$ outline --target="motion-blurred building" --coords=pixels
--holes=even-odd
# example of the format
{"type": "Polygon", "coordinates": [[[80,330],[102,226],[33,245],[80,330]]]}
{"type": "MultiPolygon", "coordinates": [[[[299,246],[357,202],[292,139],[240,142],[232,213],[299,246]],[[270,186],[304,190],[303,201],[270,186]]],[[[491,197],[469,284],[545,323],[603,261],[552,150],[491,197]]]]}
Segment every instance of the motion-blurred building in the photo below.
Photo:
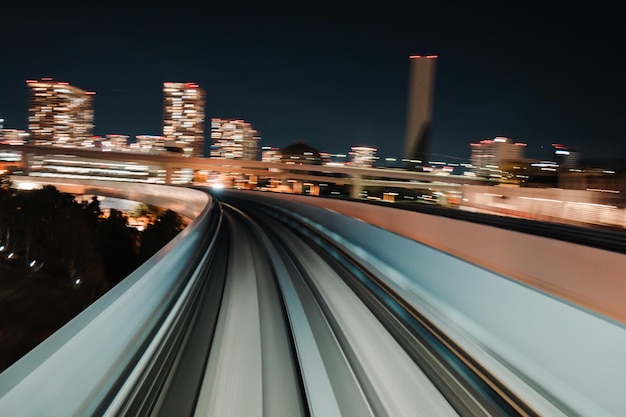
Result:
{"type": "Polygon", "coordinates": [[[211,158],[251,160],[250,161],[258,160],[258,150],[260,139],[260,135],[258,131],[254,129],[250,123],[241,119],[227,118],[211,118],[211,136],[212,144],[210,154],[211,158]]]}
{"type": "Polygon", "coordinates": [[[43,78],[39,81],[35,80],[26,80],[29,91],[29,120],[28,127],[31,137],[31,142],[38,145],[49,145],[71,147],[81,146],[82,141],[89,139],[92,135],[94,123],[93,96],[94,92],[86,91],[70,85],[66,82],[54,81],[50,78],[43,78]]]}
{"type": "Polygon", "coordinates": [[[281,162],[288,164],[299,164],[322,165],[324,161],[321,152],[308,144],[305,140],[297,140],[292,144],[285,147],[281,150],[282,155],[281,158],[281,162]]]}
{"type": "Polygon", "coordinates": [[[551,157],[561,170],[566,169],[574,168],[578,165],[579,161],[579,153],[578,151],[567,146],[562,144],[554,143],[556,144],[552,144],[552,153],[551,157]]]}
{"type": "Polygon", "coordinates": [[[471,143],[471,164],[475,175],[490,178],[503,178],[503,172],[509,172],[512,168],[508,167],[516,162],[524,160],[524,152],[526,145],[525,143],[513,142],[508,138],[504,137],[496,137],[493,139],[482,140],[477,143],[471,143]]]}
{"type": "MultiPolygon", "coordinates": [[[[28,133],[22,130],[14,129],[8,129],[4,128],[4,119],[0,118],[0,144],[15,145],[24,145],[28,139],[28,133]]],[[[0,174],[3,174],[7,172],[12,171],[18,167],[22,166],[22,153],[18,150],[7,149],[7,150],[2,149],[0,152],[0,174]]]]}
{"type": "Polygon", "coordinates": [[[158,135],[137,135],[135,143],[137,150],[141,152],[157,152],[165,150],[165,137],[158,135]]]}
{"type": "Polygon", "coordinates": [[[377,158],[376,154],[377,150],[376,148],[365,146],[353,146],[350,153],[351,159],[350,165],[356,167],[373,167],[374,164],[377,158]]]}
{"type": "Polygon", "coordinates": [[[101,143],[102,151],[118,151],[116,152],[128,150],[128,142],[129,136],[125,135],[115,134],[107,134],[104,139],[101,143]]]}
{"type": "Polygon", "coordinates": [[[185,156],[204,157],[204,140],[205,92],[197,84],[189,82],[184,83],[170,82],[165,82],[163,86],[164,98],[164,114],[163,135],[167,146],[179,148],[185,156]]]}
{"type": "Polygon", "coordinates": [[[428,161],[430,153],[430,144],[432,117],[432,107],[434,92],[434,84],[437,55],[427,56],[410,56],[410,63],[409,90],[408,99],[406,129],[404,157],[404,167],[408,169],[415,169],[421,165],[421,161],[428,161]]]}
{"type": "Polygon", "coordinates": [[[261,160],[262,162],[279,163],[281,160],[281,154],[282,156],[280,149],[276,147],[264,146],[263,148],[262,146],[261,160]]]}
{"type": "Polygon", "coordinates": [[[0,138],[0,143],[4,144],[15,145],[25,145],[28,141],[29,135],[27,131],[16,129],[4,129],[0,138]]]}

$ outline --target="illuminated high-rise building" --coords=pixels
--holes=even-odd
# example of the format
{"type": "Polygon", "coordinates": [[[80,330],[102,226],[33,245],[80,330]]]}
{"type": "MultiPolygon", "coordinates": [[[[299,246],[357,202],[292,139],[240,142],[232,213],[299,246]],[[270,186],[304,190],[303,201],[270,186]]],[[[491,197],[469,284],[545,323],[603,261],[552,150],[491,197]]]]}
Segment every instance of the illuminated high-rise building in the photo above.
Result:
{"type": "Polygon", "coordinates": [[[502,171],[506,169],[506,164],[510,162],[521,161],[524,157],[525,143],[517,142],[513,142],[508,138],[500,136],[493,139],[486,139],[476,143],[471,143],[471,164],[476,175],[488,177],[496,177],[500,176],[502,171]]]}
{"type": "Polygon", "coordinates": [[[81,146],[82,141],[89,139],[92,135],[94,124],[93,98],[94,92],[86,91],[65,82],[54,81],[50,78],[43,78],[39,81],[35,80],[27,80],[27,85],[29,89],[29,129],[32,143],[40,145],[49,145],[73,147],[81,146]]]}
{"type": "Polygon", "coordinates": [[[155,135],[136,135],[136,144],[139,151],[144,152],[154,152],[163,151],[165,148],[165,139],[163,136],[155,135]]]}
{"type": "Polygon", "coordinates": [[[180,148],[185,156],[204,157],[204,142],[205,92],[197,84],[189,82],[185,83],[165,82],[163,87],[164,97],[164,117],[163,134],[167,146],[180,148]]]}
{"type": "Polygon", "coordinates": [[[377,150],[376,148],[365,146],[353,146],[350,153],[351,159],[350,165],[356,167],[367,168],[373,166],[377,158],[376,154],[377,150]]]}
{"type": "Polygon", "coordinates": [[[260,140],[259,132],[252,127],[250,123],[240,119],[224,118],[213,118],[211,121],[211,135],[212,145],[210,155],[213,158],[250,160],[258,160],[258,148],[260,140]]]}
{"type": "Polygon", "coordinates": [[[434,92],[434,83],[437,55],[427,56],[410,56],[410,65],[409,88],[405,137],[404,166],[408,169],[414,169],[419,163],[414,161],[420,161],[427,163],[430,153],[430,145],[432,114],[432,107],[434,92]]]}

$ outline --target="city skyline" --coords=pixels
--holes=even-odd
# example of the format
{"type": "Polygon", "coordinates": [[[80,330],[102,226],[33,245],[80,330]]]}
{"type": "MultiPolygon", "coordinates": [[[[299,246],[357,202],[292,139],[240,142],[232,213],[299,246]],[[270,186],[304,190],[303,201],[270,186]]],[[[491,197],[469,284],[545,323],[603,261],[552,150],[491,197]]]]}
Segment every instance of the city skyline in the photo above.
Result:
{"type": "Polygon", "coordinates": [[[431,146],[433,157],[444,155],[469,160],[470,143],[499,136],[528,144],[528,156],[543,157],[553,142],[579,149],[583,158],[626,157],[626,142],[621,124],[624,65],[614,51],[621,43],[623,10],[620,5],[606,2],[564,9],[529,5],[507,12],[482,5],[424,5],[419,18],[402,7],[379,10],[341,6],[333,8],[258,6],[251,4],[172,10],[115,5],[62,11],[46,6],[27,14],[18,7],[9,9],[17,15],[0,28],[2,44],[8,64],[0,69],[0,115],[6,128],[27,128],[25,79],[49,76],[98,93],[95,100],[95,135],[118,133],[131,136],[161,133],[163,81],[192,81],[206,88],[206,117],[242,118],[264,133],[260,145],[284,147],[300,139],[328,152],[345,152],[356,145],[377,147],[379,156],[403,154],[409,74],[409,56],[438,54],[431,146]],[[54,27],[58,44],[49,41],[40,49],[42,37],[54,27]]]}

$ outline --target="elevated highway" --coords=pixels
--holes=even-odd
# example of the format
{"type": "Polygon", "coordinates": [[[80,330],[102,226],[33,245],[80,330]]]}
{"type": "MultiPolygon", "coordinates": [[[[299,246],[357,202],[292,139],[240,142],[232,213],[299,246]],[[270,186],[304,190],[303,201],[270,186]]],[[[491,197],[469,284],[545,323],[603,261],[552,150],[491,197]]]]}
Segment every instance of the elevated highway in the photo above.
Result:
{"type": "MultiPolygon", "coordinates": [[[[23,416],[117,415],[140,416],[270,415],[359,416],[620,416],[626,405],[622,390],[626,368],[624,315],[615,293],[623,293],[624,285],[618,272],[592,286],[587,284],[599,266],[620,271],[626,264],[626,255],[612,251],[446,217],[346,201],[228,190],[209,196],[200,190],[157,186],[149,192],[179,201],[193,220],[188,228],[134,273],[0,376],[0,415],[23,416]]],[[[144,185],[135,185],[123,193],[141,190],[144,185]]]]}
{"type": "MultiPolygon", "coordinates": [[[[300,181],[338,183],[350,186],[353,197],[358,197],[365,186],[382,186],[414,189],[429,188],[436,190],[458,189],[462,184],[491,185],[496,184],[488,179],[455,175],[441,175],[425,172],[418,172],[396,169],[360,168],[361,167],[296,164],[194,157],[188,157],[172,152],[149,153],[135,152],[103,152],[99,150],[86,148],[68,148],[48,146],[0,144],[0,150],[15,152],[21,155],[23,167],[27,173],[39,176],[64,175],[68,178],[72,176],[69,171],[71,160],[61,160],[57,158],[69,156],[82,161],[109,162],[150,166],[152,171],[163,171],[163,177],[153,178],[149,181],[161,181],[165,184],[172,184],[175,172],[182,169],[254,176],[262,178],[274,178],[282,180],[293,179],[300,181]],[[55,158],[55,172],[38,171],[42,160],[55,158]]],[[[129,171],[129,166],[122,166],[118,169],[137,180],[142,178],[136,166],[129,171]]]]}

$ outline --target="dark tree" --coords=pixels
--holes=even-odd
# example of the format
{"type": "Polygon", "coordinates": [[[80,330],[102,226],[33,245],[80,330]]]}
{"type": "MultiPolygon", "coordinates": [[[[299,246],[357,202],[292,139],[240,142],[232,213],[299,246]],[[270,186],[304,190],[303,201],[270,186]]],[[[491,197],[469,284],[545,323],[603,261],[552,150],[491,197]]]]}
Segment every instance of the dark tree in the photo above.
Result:
{"type": "Polygon", "coordinates": [[[8,179],[0,176],[0,278],[0,372],[51,334],[129,274],[177,235],[185,226],[180,216],[172,211],[146,205],[140,207],[141,213],[153,220],[142,234],[136,229],[129,226],[127,216],[119,210],[111,209],[108,217],[103,214],[97,196],[79,204],[71,194],[59,192],[54,186],[45,186],[41,189],[26,191],[15,190],[8,179]]]}
{"type": "Polygon", "coordinates": [[[13,214],[15,213],[16,205],[16,190],[12,188],[12,185],[8,177],[4,176],[0,176],[0,252],[7,251],[11,242],[11,238],[10,234],[13,220],[13,214]]]}
{"type": "Polygon", "coordinates": [[[88,292],[97,296],[101,295],[103,287],[106,287],[102,259],[99,252],[94,228],[90,226],[87,214],[81,205],[76,202],[71,194],[62,193],[52,186],[46,186],[38,190],[16,192],[13,202],[11,215],[10,234],[13,238],[8,248],[21,262],[28,274],[38,272],[49,276],[60,285],[74,287],[78,284],[84,289],[91,288],[88,292]]]}
{"type": "Polygon", "coordinates": [[[143,263],[175,237],[179,233],[184,229],[185,223],[179,215],[173,211],[168,209],[160,215],[156,221],[148,225],[141,235],[140,258],[143,263]]]}
{"type": "Polygon", "coordinates": [[[151,205],[143,203],[140,203],[137,207],[132,214],[135,217],[145,217],[149,219],[152,224],[162,214],[164,210],[156,206],[151,205]]]}
{"type": "Polygon", "coordinates": [[[89,202],[83,202],[82,204],[83,210],[85,213],[87,221],[92,228],[96,229],[103,215],[101,210],[99,201],[97,196],[93,196],[89,202]]]}
{"type": "Polygon", "coordinates": [[[128,226],[128,218],[121,211],[111,208],[109,216],[102,218],[99,224],[98,231],[98,240],[100,249],[103,257],[107,279],[112,286],[118,283],[127,276],[140,265],[138,255],[139,254],[138,245],[139,232],[135,228],[128,226]]]}
{"type": "Polygon", "coordinates": [[[72,195],[59,192],[55,187],[45,187],[39,190],[19,191],[0,186],[0,244],[3,248],[0,252],[0,359],[0,372],[55,331],[108,290],[108,286],[104,276],[104,268],[96,239],[95,228],[90,226],[86,212],[74,199],[72,195]]]}

